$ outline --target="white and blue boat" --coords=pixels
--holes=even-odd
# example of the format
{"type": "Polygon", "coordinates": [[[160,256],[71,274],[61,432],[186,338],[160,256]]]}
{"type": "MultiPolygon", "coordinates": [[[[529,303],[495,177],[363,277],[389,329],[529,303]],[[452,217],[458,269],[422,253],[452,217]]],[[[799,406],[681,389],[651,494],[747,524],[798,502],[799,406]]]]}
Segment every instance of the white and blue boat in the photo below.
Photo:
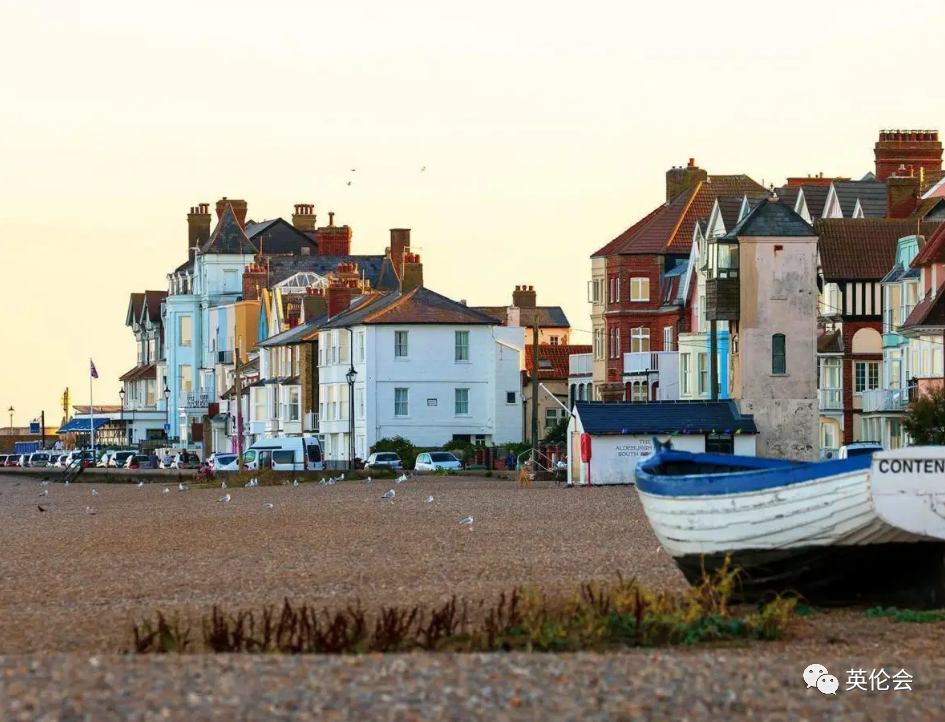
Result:
{"type": "Polygon", "coordinates": [[[697,584],[730,559],[731,566],[740,570],[737,601],[756,601],[784,592],[795,592],[815,604],[856,604],[873,598],[927,605],[945,603],[945,447],[916,447],[824,462],[809,462],[682,452],[654,439],[657,452],[637,466],[636,487],[648,518],[660,542],[691,584],[697,584]]]}

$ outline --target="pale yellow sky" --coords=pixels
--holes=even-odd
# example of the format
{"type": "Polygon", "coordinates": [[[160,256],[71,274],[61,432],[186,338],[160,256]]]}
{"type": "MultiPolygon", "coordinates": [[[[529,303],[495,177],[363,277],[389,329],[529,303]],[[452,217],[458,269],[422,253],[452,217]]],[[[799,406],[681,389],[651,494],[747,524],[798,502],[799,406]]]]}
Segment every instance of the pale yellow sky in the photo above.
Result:
{"type": "MultiPolygon", "coordinates": [[[[615,3],[483,2],[463,6],[440,2],[167,1],[153,5],[113,1],[0,0],[0,242],[4,275],[0,289],[0,427],[12,403],[19,425],[45,409],[49,423],[58,422],[58,397],[69,385],[75,403],[87,403],[89,356],[99,369],[95,400],[118,403],[118,376],[136,363],[132,333],[123,325],[130,291],[166,288],[165,274],[185,259],[187,207],[227,196],[247,199],[250,218],[289,217],[296,202],[314,203],[321,222],[333,210],[337,221],[353,226],[355,253],[382,253],[391,227],[411,227],[430,288],[478,304],[505,304],[517,282],[535,285],[540,304],[562,304],[576,330],[589,329],[586,289],[590,254],[664,199],[664,170],[691,157],[714,174],[744,172],[767,182],[819,172],[857,177],[873,168],[872,146],[881,127],[945,128],[945,100],[935,69],[923,73],[923,63],[934,62],[945,17],[945,3],[848,1],[615,3]]],[[[574,342],[590,343],[589,333],[574,333],[574,342]]]]}

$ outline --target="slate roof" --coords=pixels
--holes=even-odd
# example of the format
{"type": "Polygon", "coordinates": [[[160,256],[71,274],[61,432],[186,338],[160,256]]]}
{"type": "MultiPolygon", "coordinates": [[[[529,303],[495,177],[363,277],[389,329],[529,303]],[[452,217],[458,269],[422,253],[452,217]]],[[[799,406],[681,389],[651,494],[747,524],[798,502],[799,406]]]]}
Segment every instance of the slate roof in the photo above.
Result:
{"type": "Polygon", "coordinates": [[[245,230],[246,234],[256,248],[261,248],[262,255],[277,254],[288,254],[301,255],[302,248],[309,248],[310,255],[317,255],[317,241],[311,236],[296,228],[290,223],[281,218],[276,218],[258,223],[247,223],[245,230]]]}
{"type": "Polygon", "coordinates": [[[945,224],[939,223],[933,232],[929,233],[924,228],[931,224],[923,223],[923,232],[919,234],[925,236],[927,240],[915,257],[910,265],[914,268],[919,268],[923,266],[935,263],[945,262],[945,224]]]}
{"type": "MultiPolygon", "coordinates": [[[[569,357],[573,354],[591,354],[594,348],[590,345],[558,345],[540,344],[538,348],[539,362],[538,379],[543,380],[550,380],[567,379],[570,375],[569,357]],[[541,360],[546,360],[550,362],[552,368],[541,368],[541,360]]],[[[525,345],[525,371],[530,378],[533,370],[533,345],[525,345]]]]}
{"type": "Polygon", "coordinates": [[[721,197],[717,198],[720,213],[724,225],[727,231],[737,224],[744,196],[740,197],[721,197]]]}
{"type": "Polygon", "coordinates": [[[746,237],[811,237],[816,235],[812,226],[806,223],[802,217],[784,204],[766,198],[760,202],[749,214],[723,237],[724,240],[735,241],[739,236],[746,237]]]}
{"type": "MultiPolygon", "coordinates": [[[[861,219],[845,218],[841,219],[817,219],[814,226],[819,239],[818,245],[824,279],[829,282],[843,280],[880,280],[887,274],[896,262],[896,255],[899,238],[916,234],[918,227],[914,219],[865,218],[861,219]]],[[[930,233],[943,224],[927,222],[920,225],[923,236],[930,233]]]]}
{"type": "Polygon", "coordinates": [[[842,181],[835,181],[833,184],[841,209],[844,218],[852,218],[857,199],[859,199],[865,218],[886,218],[886,184],[882,182],[842,181]]]}
{"type": "Polygon", "coordinates": [[[227,203],[224,208],[219,222],[208,240],[199,250],[203,253],[236,254],[258,254],[258,249],[250,240],[237,220],[231,204],[227,203]]]}
{"type": "Polygon", "coordinates": [[[152,323],[161,321],[161,316],[160,311],[162,303],[166,300],[167,291],[145,291],[144,305],[148,316],[152,323]]]}
{"type": "Polygon", "coordinates": [[[783,187],[777,189],[775,191],[781,203],[793,209],[796,204],[800,189],[800,187],[783,187]]]}
{"type": "Polygon", "coordinates": [[[385,256],[358,256],[354,255],[344,256],[291,256],[273,257],[269,259],[270,287],[300,272],[309,271],[322,275],[337,271],[338,263],[352,262],[357,264],[359,277],[363,271],[365,277],[371,284],[372,288],[376,287],[377,282],[385,256]]]}
{"type": "Polygon", "coordinates": [[[885,284],[898,282],[906,280],[916,279],[920,277],[920,270],[911,267],[907,270],[903,267],[902,263],[897,263],[883,278],[881,282],[885,284]]]}
{"type": "Polygon", "coordinates": [[[420,286],[405,293],[399,291],[391,294],[372,294],[355,303],[350,309],[335,316],[324,324],[323,328],[339,328],[360,325],[374,325],[387,324],[392,325],[429,324],[460,325],[496,325],[496,319],[424,287],[420,286]]]}
{"type": "Polygon", "coordinates": [[[307,321],[281,333],[256,343],[256,347],[260,348],[298,344],[306,340],[308,336],[318,330],[328,319],[327,314],[323,314],[315,318],[307,321]]]}
{"type": "Polygon", "coordinates": [[[594,435],[658,434],[678,432],[687,433],[734,433],[738,431],[750,434],[758,433],[753,417],[741,415],[734,401],[713,401],[624,403],[576,402],[575,408],[585,432],[594,435]]]}
{"type": "MultiPolygon", "coordinates": [[[[563,309],[557,306],[535,306],[537,307],[521,308],[520,324],[530,326],[533,322],[533,316],[538,313],[539,328],[570,328],[570,324],[563,309]]],[[[508,325],[508,306],[477,306],[472,308],[476,311],[491,317],[500,325],[508,325]]]]}
{"type": "Polygon", "coordinates": [[[823,214],[829,190],[829,185],[803,185],[802,187],[809,214],[812,219],[820,218],[823,214]]]}
{"type": "Polygon", "coordinates": [[[817,352],[824,354],[839,354],[843,353],[843,348],[842,331],[837,331],[823,333],[818,336],[817,345],[817,352]]]}
{"type": "Polygon", "coordinates": [[[130,296],[128,310],[126,316],[126,325],[131,326],[133,322],[137,321],[141,318],[141,313],[145,296],[145,293],[131,293],[130,296]]]}
{"type": "Polygon", "coordinates": [[[672,306],[682,304],[684,287],[683,284],[687,272],[689,268],[689,261],[680,262],[672,269],[664,274],[660,283],[660,298],[662,306],[672,306]]]}
{"type": "Polygon", "coordinates": [[[395,291],[399,289],[400,285],[400,281],[397,275],[396,270],[390,258],[385,255],[381,264],[376,283],[372,284],[372,288],[382,291],[395,291]]]}
{"type": "Polygon", "coordinates": [[[906,330],[927,326],[938,328],[945,326],[945,282],[938,287],[934,296],[930,293],[915,307],[899,330],[906,330]]]}

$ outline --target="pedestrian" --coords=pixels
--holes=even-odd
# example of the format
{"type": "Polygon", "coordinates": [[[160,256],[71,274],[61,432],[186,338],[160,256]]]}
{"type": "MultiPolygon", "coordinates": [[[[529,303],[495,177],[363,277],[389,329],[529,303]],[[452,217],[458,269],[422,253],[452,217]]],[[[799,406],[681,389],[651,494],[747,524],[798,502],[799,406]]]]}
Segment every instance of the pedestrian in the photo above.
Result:
{"type": "Polygon", "coordinates": [[[510,450],[505,460],[505,465],[509,471],[514,471],[517,465],[517,461],[515,455],[510,450]]]}

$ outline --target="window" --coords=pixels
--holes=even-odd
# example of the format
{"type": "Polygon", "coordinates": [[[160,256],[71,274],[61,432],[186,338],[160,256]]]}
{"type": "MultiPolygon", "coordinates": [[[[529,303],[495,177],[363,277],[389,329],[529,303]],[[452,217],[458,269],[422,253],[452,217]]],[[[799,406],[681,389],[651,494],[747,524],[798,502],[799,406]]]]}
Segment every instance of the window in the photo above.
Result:
{"type": "Polygon", "coordinates": [[[595,359],[602,359],[605,357],[604,348],[604,330],[599,328],[595,330],[594,337],[594,355],[595,359]]]}
{"type": "Polygon", "coordinates": [[[552,365],[549,359],[543,358],[539,358],[539,370],[552,370],[552,365]]]}
{"type": "Polygon", "coordinates": [[[631,338],[630,351],[634,353],[650,352],[650,328],[642,327],[631,329],[631,338]]]}
{"type": "Polygon", "coordinates": [[[681,372],[681,377],[680,381],[682,386],[681,391],[684,396],[691,394],[690,371],[690,363],[691,357],[689,353],[680,354],[681,372]]]}
{"type": "Polygon", "coordinates": [[[559,344],[559,337],[557,336],[550,336],[549,341],[550,345],[553,346],[558,346],[559,344]]]}
{"type": "Polygon", "coordinates": [[[901,324],[900,319],[902,300],[902,289],[901,284],[896,284],[886,287],[886,301],[883,316],[883,333],[891,333],[898,329],[901,324]]]}
{"type": "Polygon", "coordinates": [[[734,439],[732,435],[728,434],[709,434],[706,439],[705,446],[705,453],[710,454],[723,454],[734,455],[734,439]]]}
{"type": "Polygon", "coordinates": [[[701,294],[699,298],[698,320],[699,328],[698,330],[701,332],[706,330],[706,298],[704,294],[701,294]]]}
{"type": "Polygon", "coordinates": [[[313,443],[307,446],[307,453],[308,461],[313,463],[317,463],[321,461],[321,450],[319,445],[313,443]]]}
{"type": "Polygon", "coordinates": [[[708,354],[704,353],[700,353],[697,355],[698,387],[698,395],[705,395],[708,390],[708,354]]]}
{"type": "Polygon", "coordinates": [[[455,402],[455,414],[458,416],[462,416],[469,415],[469,388],[456,388],[454,396],[455,402]]]}
{"type": "Polygon", "coordinates": [[[826,422],[821,424],[822,439],[821,437],[822,448],[829,449],[834,449],[838,448],[836,435],[837,427],[835,423],[826,422]]]}
{"type": "Polygon", "coordinates": [[[842,312],[841,303],[841,299],[839,285],[835,283],[827,283],[824,287],[824,291],[822,295],[821,304],[821,314],[827,316],[840,314],[842,312]]]}
{"type": "Polygon", "coordinates": [[[544,425],[546,429],[551,428],[557,425],[558,419],[557,413],[557,409],[553,408],[547,408],[545,411],[545,420],[544,425]]]}
{"type": "Polygon", "coordinates": [[[298,387],[292,386],[288,388],[288,421],[300,421],[300,388],[298,387]]]}
{"type": "Polygon", "coordinates": [[[271,457],[273,464],[294,464],[294,452],[290,450],[273,450],[271,457]]]}
{"type": "Polygon", "coordinates": [[[649,392],[647,384],[642,382],[633,383],[631,399],[634,402],[644,402],[648,401],[648,394],[649,392]]]}
{"type": "Polygon", "coordinates": [[[409,389],[405,388],[395,388],[394,412],[395,417],[407,417],[409,412],[409,389]]]}
{"type": "Polygon", "coordinates": [[[359,331],[356,336],[358,341],[357,346],[357,352],[356,361],[362,363],[365,361],[365,345],[366,338],[365,331],[359,331]]]}
{"type": "Polygon", "coordinates": [[[265,389],[261,388],[251,388],[253,403],[253,409],[252,420],[257,421],[262,421],[266,419],[265,406],[266,398],[265,393],[265,389]]]}
{"type": "Polygon", "coordinates": [[[901,352],[897,351],[895,352],[890,352],[889,359],[887,386],[891,389],[899,389],[901,385],[902,367],[901,352]]]}
{"type": "Polygon", "coordinates": [[[630,291],[631,295],[630,300],[633,302],[642,302],[649,301],[649,278],[643,277],[635,277],[630,279],[630,291]]]}
{"type": "MultiPolygon", "coordinates": [[[[455,331],[455,361],[460,362],[465,362],[469,361],[469,331],[455,331]]],[[[406,344],[406,339],[404,343],[406,344]]]]}
{"type": "Polygon", "coordinates": [[[674,351],[674,331],[673,327],[667,327],[663,329],[663,351],[668,352],[674,351]]]}
{"type": "Polygon", "coordinates": [[[507,392],[506,397],[506,404],[516,404],[516,392],[512,391],[511,392],[507,392]]]}
{"type": "Polygon", "coordinates": [[[904,283],[904,293],[905,297],[902,305],[900,317],[900,326],[907,319],[911,312],[917,304],[918,300],[918,284],[913,281],[908,281],[904,283]]]}
{"type": "Polygon", "coordinates": [[[152,363],[157,360],[155,356],[156,347],[156,343],[155,339],[150,339],[148,342],[148,357],[146,360],[147,362],[152,363]]]}
{"type": "Polygon", "coordinates": [[[400,358],[406,358],[408,354],[408,331],[395,331],[395,357],[400,358]]]}
{"type": "Polygon", "coordinates": [[[602,301],[601,298],[601,289],[604,281],[596,279],[588,282],[588,302],[596,305],[600,305],[602,301]]]}
{"type": "Polygon", "coordinates": [[[192,367],[189,365],[182,365],[180,368],[180,389],[181,393],[186,393],[192,391],[192,367]]]}
{"type": "Polygon", "coordinates": [[[357,411],[356,411],[358,419],[365,419],[365,389],[358,387],[355,390],[356,405],[357,411]]]}
{"type": "Polygon", "coordinates": [[[855,362],[855,393],[863,393],[864,391],[877,389],[879,388],[880,366],[880,362],[855,362]]]}
{"type": "Polygon", "coordinates": [[[772,337],[772,375],[782,375],[786,374],[786,347],[784,334],[774,334],[772,337]]]}
{"type": "Polygon", "coordinates": [[[155,379],[150,379],[146,381],[146,404],[149,406],[153,406],[155,403],[155,388],[156,386],[155,379]]]}
{"type": "Polygon", "coordinates": [[[192,346],[192,339],[191,316],[188,315],[179,317],[179,346],[192,346]]]}

